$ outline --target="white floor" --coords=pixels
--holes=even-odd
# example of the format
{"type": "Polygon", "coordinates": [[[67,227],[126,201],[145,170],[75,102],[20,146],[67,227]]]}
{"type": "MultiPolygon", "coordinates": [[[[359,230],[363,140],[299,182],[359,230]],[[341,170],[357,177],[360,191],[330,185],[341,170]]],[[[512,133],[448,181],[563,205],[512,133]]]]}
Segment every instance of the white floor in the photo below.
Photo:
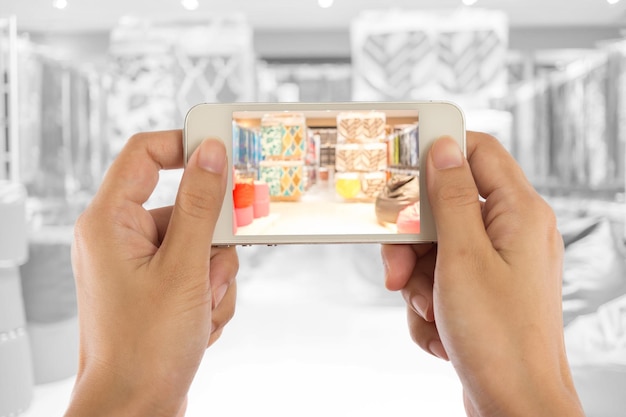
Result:
{"type": "MultiPolygon", "coordinates": [[[[406,325],[405,310],[398,294],[388,294],[384,288],[378,245],[317,246],[252,247],[240,249],[239,297],[236,315],[217,344],[208,350],[190,391],[187,416],[217,416],[268,415],[276,416],[415,415],[455,417],[464,415],[460,385],[451,366],[424,353],[410,341],[406,325]]],[[[74,382],[70,378],[56,383],[37,386],[33,402],[25,417],[62,416],[74,382]]]]}
{"type": "Polygon", "coordinates": [[[375,235],[386,234],[397,234],[397,229],[395,225],[383,225],[377,221],[374,201],[348,202],[338,195],[331,181],[328,181],[315,185],[305,192],[300,201],[286,202],[270,202],[270,216],[256,219],[249,225],[238,228],[237,235],[321,235],[354,234],[358,235],[369,234],[375,235]]]}

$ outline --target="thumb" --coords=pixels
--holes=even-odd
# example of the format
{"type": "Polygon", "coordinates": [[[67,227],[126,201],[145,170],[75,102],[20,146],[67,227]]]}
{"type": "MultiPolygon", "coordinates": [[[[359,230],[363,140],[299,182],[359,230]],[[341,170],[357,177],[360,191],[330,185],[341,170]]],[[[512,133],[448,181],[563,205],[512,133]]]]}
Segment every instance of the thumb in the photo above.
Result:
{"type": "Polygon", "coordinates": [[[437,231],[439,254],[444,256],[448,253],[454,256],[460,253],[467,253],[469,248],[473,248],[487,237],[482,217],[478,190],[471,172],[469,164],[455,140],[449,137],[442,137],[434,142],[429,152],[427,160],[426,181],[430,203],[437,231]]]}
{"type": "Polygon", "coordinates": [[[160,250],[166,263],[175,264],[181,264],[191,267],[207,268],[209,260],[214,229],[222,207],[226,185],[227,160],[225,147],[221,141],[214,139],[207,139],[200,144],[189,159],[181,181],[170,221],[160,250]]]}

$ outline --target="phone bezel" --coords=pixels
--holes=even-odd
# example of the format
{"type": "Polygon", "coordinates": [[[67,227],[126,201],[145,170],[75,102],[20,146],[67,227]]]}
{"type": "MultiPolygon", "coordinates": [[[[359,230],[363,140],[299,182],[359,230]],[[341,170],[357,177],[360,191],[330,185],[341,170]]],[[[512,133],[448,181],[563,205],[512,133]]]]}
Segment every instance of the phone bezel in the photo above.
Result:
{"type": "MultiPolygon", "coordinates": [[[[184,165],[197,146],[206,138],[217,138],[225,143],[229,166],[232,167],[232,132],[233,112],[289,112],[360,111],[417,110],[419,119],[420,202],[421,229],[419,234],[401,234],[287,235],[233,235],[233,200],[232,193],[226,192],[220,215],[213,236],[213,244],[218,245],[258,245],[329,243],[405,243],[436,242],[436,230],[426,189],[425,158],[434,140],[445,135],[455,139],[466,155],[465,120],[462,110],[452,102],[444,101],[420,101],[412,102],[279,103],[207,103],[199,104],[191,108],[185,118],[183,134],[184,165]]],[[[228,169],[227,191],[233,189],[232,169],[228,169]]]]}

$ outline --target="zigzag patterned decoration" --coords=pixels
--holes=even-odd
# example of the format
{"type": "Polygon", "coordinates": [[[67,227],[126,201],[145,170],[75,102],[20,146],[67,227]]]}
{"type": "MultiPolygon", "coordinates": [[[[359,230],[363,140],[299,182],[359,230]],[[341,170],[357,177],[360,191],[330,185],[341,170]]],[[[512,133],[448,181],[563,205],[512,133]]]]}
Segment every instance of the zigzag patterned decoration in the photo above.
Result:
{"type": "Polygon", "coordinates": [[[508,24],[506,15],[498,11],[463,8],[455,11],[374,11],[364,12],[353,22],[351,31],[352,61],[354,70],[353,85],[353,101],[374,100],[392,100],[439,99],[456,101],[461,104],[486,105],[495,97],[501,97],[507,90],[506,52],[508,41],[508,24]]]}
{"type": "Polygon", "coordinates": [[[438,38],[437,53],[440,64],[437,78],[445,90],[457,94],[470,94],[479,91],[498,78],[501,73],[506,71],[506,66],[501,65],[505,62],[506,52],[504,46],[494,31],[469,31],[465,32],[454,32],[442,33],[438,38]]]}
{"type": "Polygon", "coordinates": [[[282,156],[287,159],[303,159],[305,148],[305,137],[302,125],[285,125],[284,128],[285,133],[282,139],[282,156]]]}
{"type": "Polygon", "coordinates": [[[336,162],[335,167],[338,172],[370,172],[383,170],[387,168],[387,147],[385,143],[361,145],[357,144],[340,144],[336,145],[336,162]]]}
{"type": "Polygon", "coordinates": [[[242,74],[245,70],[244,65],[245,57],[235,54],[228,56],[213,56],[195,57],[186,55],[183,51],[177,50],[176,55],[176,60],[178,67],[174,70],[178,77],[176,81],[179,85],[176,92],[176,100],[180,114],[184,114],[195,104],[203,102],[233,102],[249,96],[249,92],[242,91],[242,74]]]}
{"type": "Polygon", "coordinates": [[[415,84],[424,82],[431,76],[432,66],[428,65],[417,65],[421,63],[428,62],[433,50],[432,42],[425,32],[417,31],[405,32],[374,34],[367,37],[362,48],[362,61],[356,76],[361,79],[382,98],[391,99],[409,99],[411,88],[415,84]]]}
{"type": "Polygon", "coordinates": [[[340,113],[337,117],[337,134],[338,142],[353,143],[367,143],[379,141],[385,139],[385,129],[386,117],[384,113],[378,112],[361,113],[355,112],[340,113]]]}

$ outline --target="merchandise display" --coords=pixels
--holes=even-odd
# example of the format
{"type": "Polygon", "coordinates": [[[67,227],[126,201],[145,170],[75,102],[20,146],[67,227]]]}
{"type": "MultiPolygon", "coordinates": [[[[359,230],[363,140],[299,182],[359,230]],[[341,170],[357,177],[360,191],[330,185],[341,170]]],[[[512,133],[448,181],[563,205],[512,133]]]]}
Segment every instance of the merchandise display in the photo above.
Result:
{"type": "Polygon", "coordinates": [[[265,217],[269,215],[270,205],[270,193],[268,183],[260,181],[254,181],[254,201],[253,205],[254,217],[255,218],[265,217]]]}
{"type": "Polygon", "coordinates": [[[415,203],[419,202],[420,198],[419,181],[418,177],[413,175],[394,175],[388,182],[381,193],[377,196],[375,206],[377,219],[382,223],[396,223],[399,213],[407,207],[415,203]]]}
{"type": "Polygon", "coordinates": [[[79,195],[94,194],[104,170],[103,166],[107,147],[102,140],[104,134],[100,130],[104,106],[101,100],[103,75],[92,66],[87,64],[68,63],[54,56],[48,49],[34,44],[25,36],[17,42],[19,81],[16,104],[20,117],[16,129],[19,142],[11,146],[13,157],[20,164],[13,175],[26,186],[30,197],[44,199],[71,199],[79,195]]]}
{"type": "Polygon", "coordinates": [[[329,167],[333,168],[336,164],[335,158],[336,154],[337,134],[337,128],[315,128],[311,129],[318,147],[318,158],[320,167],[324,167],[326,169],[329,167]]]}
{"type": "Polygon", "coordinates": [[[408,168],[418,166],[419,159],[418,134],[418,126],[414,124],[412,125],[401,125],[395,126],[391,135],[390,136],[389,157],[390,165],[398,167],[406,167],[408,168]]]}
{"type": "Polygon", "coordinates": [[[350,143],[348,144],[336,144],[335,169],[340,172],[361,171],[367,172],[370,171],[379,171],[387,169],[387,143],[378,143],[358,144],[350,143]]]}
{"type": "Polygon", "coordinates": [[[335,185],[337,193],[342,197],[347,200],[355,199],[359,194],[361,190],[361,179],[359,173],[337,173],[335,177],[335,185]]]}
{"type": "MultiPolygon", "coordinates": [[[[358,233],[386,233],[399,231],[396,222],[399,210],[419,200],[419,187],[415,187],[416,194],[405,200],[403,205],[393,205],[394,214],[390,222],[377,219],[376,200],[386,187],[389,179],[394,183],[402,172],[410,172],[416,185],[419,171],[418,114],[390,117],[383,111],[326,111],[322,112],[273,112],[254,115],[249,112],[242,112],[233,117],[233,162],[235,166],[233,199],[235,208],[236,235],[303,233],[303,224],[331,224],[336,221],[358,233]],[[303,218],[297,227],[287,227],[299,218],[303,218]]],[[[402,228],[404,234],[417,228],[402,228]]]]}
{"type": "Polygon", "coordinates": [[[236,221],[238,226],[245,226],[251,223],[253,219],[254,191],[254,186],[252,180],[245,181],[238,177],[233,192],[233,201],[236,214],[236,221]]]}
{"type": "Polygon", "coordinates": [[[369,201],[373,201],[379,194],[383,189],[387,181],[387,173],[383,171],[375,171],[373,172],[368,172],[361,174],[361,191],[364,195],[365,198],[369,201]]]}
{"type": "Polygon", "coordinates": [[[258,168],[259,164],[262,159],[261,140],[261,136],[258,127],[249,127],[243,126],[233,121],[233,166],[238,169],[247,169],[258,168]]]}
{"type": "Polygon", "coordinates": [[[369,143],[385,139],[385,131],[386,117],[384,113],[380,112],[369,112],[365,113],[349,112],[342,112],[337,117],[337,143],[369,143]]]}
{"type": "Polygon", "coordinates": [[[284,113],[286,114],[267,114],[262,118],[260,131],[261,137],[261,141],[262,157],[267,160],[302,160],[305,156],[307,136],[306,127],[304,115],[298,114],[284,113]]]}
{"type": "Polygon", "coordinates": [[[548,193],[589,192],[611,198],[617,193],[624,192],[626,153],[626,139],[623,118],[618,116],[626,111],[626,86],[623,81],[626,70],[626,42],[622,41],[603,46],[568,64],[563,71],[518,86],[511,94],[511,99],[503,107],[513,115],[513,129],[510,149],[529,177],[538,188],[548,193]]]}
{"type": "MultiPolygon", "coordinates": [[[[341,112],[336,116],[337,136],[337,143],[335,147],[335,169],[337,173],[335,176],[336,190],[339,196],[348,201],[361,201],[372,202],[383,188],[387,178],[389,139],[386,134],[388,126],[385,112],[341,112]]],[[[415,145],[417,148],[417,137],[415,137],[415,145]]]]}
{"type": "Polygon", "coordinates": [[[420,217],[419,202],[410,205],[405,208],[401,210],[396,221],[399,233],[420,233],[420,217]]]}
{"type": "Polygon", "coordinates": [[[508,18],[500,11],[469,8],[460,8],[454,11],[441,11],[375,10],[363,12],[353,21],[351,28],[351,51],[353,67],[353,100],[404,100],[432,98],[452,100],[465,107],[489,105],[491,99],[506,96],[507,89],[508,18]]]}
{"type": "Polygon", "coordinates": [[[143,131],[166,130],[183,124],[184,114],[193,106],[201,102],[240,101],[255,101],[254,53],[252,47],[252,31],[244,16],[237,14],[213,14],[198,24],[150,24],[144,21],[133,24],[120,24],[113,29],[110,36],[109,72],[111,84],[107,99],[107,118],[108,134],[113,157],[134,133],[143,131]]]}
{"type": "Polygon", "coordinates": [[[300,199],[304,191],[304,161],[278,161],[270,160],[261,162],[260,167],[259,178],[268,184],[271,199],[275,201],[292,201],[300,199]]]}

